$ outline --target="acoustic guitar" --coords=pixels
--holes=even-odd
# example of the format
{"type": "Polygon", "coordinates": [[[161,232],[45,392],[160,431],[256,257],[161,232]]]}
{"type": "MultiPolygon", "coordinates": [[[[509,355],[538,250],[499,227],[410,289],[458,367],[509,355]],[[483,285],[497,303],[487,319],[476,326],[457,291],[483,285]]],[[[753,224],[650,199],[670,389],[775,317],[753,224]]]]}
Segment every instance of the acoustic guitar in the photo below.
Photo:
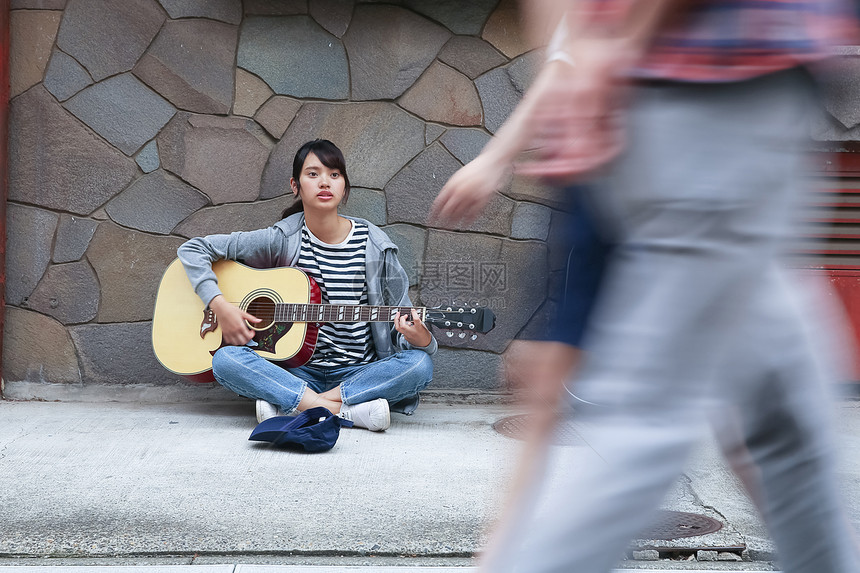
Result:
{"type": "MultiPolygon", "coordinates": [[[[300,269],[292,267],[255,269],[234,261],[220,260],[213,264],[219,287],[226,299],[261,320],[258,324],[248,326],[255,331],[253,349],[262,357],[291,368],[303,365],[311,358],[316,344],[319,327],[322,323],[393,322],[396,314],[411,314],[413,307],[321,304],[320,288],[313,279],[300,269]]],[[[204,305],[193,289],[180,261],[176,259],[169,265],[162,278],[157,294],[152,326],[152,344],[157,359],[168,370],[197,382],[212,382],[212,355],[224,345],[215,313],[204,305]]],[[[495,325],[495,314],[488,308],[458,306],[443,308],[414,307],[424,323],[458,332],[461,338],[489,332],[495,325]]]]}

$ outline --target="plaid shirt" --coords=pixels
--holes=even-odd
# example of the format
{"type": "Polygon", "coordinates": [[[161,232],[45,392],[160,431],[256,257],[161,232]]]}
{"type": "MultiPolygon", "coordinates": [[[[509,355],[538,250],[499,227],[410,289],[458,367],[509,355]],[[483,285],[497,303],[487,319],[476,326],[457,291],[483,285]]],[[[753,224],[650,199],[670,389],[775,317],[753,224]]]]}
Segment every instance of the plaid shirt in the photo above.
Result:
{"type": "MultiPolygon", "coordinates": [[[[828,56],[834,46],[857,44],[856,0],[682,0],[657,35],[650,49],[633,73],[636,78],[664,79],[685,81],[710,82],[741,80],[816,61],[828,56]]],[[[594,21],[601,25],[611,25],[623,16],[634,0],[585,0],[594,21]]]]}

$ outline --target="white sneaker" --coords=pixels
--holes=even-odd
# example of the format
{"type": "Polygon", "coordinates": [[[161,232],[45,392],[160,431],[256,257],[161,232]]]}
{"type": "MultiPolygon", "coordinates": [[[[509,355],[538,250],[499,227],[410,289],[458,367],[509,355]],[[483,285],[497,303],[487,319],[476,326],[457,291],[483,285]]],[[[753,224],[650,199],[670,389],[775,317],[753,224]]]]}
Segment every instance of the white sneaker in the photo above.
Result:
{"type": "Polygon", "coordinates": [[[390,425],[390,414],[388,401],[384,397],[370,401],[353,405],[342,405],[338,415],[342,418],[353,422],[355,426],[368,429],[372,431],[385,431],[390,425]]]}
{"type": "Polygon", "coordinates": [[[257,422],[260,423],[267,419],[280,415],[282,415],[278,407],[266,401],[257,398],[256,403],[256,414],[257,422]]]}

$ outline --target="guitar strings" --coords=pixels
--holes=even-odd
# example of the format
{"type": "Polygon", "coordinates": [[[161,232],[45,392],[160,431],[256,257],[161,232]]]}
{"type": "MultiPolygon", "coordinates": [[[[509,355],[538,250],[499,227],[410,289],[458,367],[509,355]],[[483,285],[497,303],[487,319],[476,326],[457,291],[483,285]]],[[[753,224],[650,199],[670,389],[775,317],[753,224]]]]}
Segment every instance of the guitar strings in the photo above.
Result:
{"type": "MultiPolygon", "coordinates": [[[[277,314],[276,310],[278,305],[269,300],[262,300],[256,299],[249,303],[246,311],[256,317],[261,319],[265,322],[271,322],[275,320],[277,314]]],[[[393,315],[396,310],[402,313],[410,313],[413,308],[420,311],[424,308],[418,307],[379,306],[378,309],[382,311],[378,315],[377,320],[361,320],[361,322],[393,322],[393,315]],[[390,316],[390,319],[379,320],[384,317],[386,310],[390,316]]],[[[319,303],[279,303],[282,305],[295,304],[300,306],[315,307],[325,307],[329,310],[339,306],[319,303]]],[[[371,308],[370,306],[364,305],[343,305],[343,308],[371,308]]],[[[231,301],[231,304],[239,306],[239,302],[231,301]]],[[[327,322],[339,322],[332,318],[327,322]]]]}

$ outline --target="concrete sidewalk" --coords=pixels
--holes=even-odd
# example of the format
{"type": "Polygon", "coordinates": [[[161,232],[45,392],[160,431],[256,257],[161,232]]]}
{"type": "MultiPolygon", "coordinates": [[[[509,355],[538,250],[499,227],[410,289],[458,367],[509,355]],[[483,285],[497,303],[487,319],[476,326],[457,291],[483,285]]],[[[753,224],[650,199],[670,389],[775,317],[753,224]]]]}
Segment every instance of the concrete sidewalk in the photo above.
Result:
{"type": "MultiPolygon", "coordinates": [[[[520,443],[494,431],[492,423],[515,412],[508,406],[424,404],[413,417],[394,415],[391,428],[383,434],[345,428],[335,449],[321,454],[301,454],[246,441],[255,424],[252,402],[158,404],[0,401],[0,564],[160,564],[167,565],[267,564],[286,566],[329,563],[339,571],[353,565],[469,565],[484,542],[486,529],[497,512],[520,443]]],[[[692,561],[698,549],[745,548],[745,558],[768,562],[773,549],[752,507],[710,442],[700,447],[685,474],[666,499],[664,508],[717,518],[724,527],[717,533],[674,541],[637,540],[638,548],[678,549],[692,561]]],[[[860,403],[845,401],[835,409],[843,463],[842,474],[850,516],[855,525],[860,522],[860,403]]],[[[555,448],[554,482],[562,485],[564,474],[579,464],[596,463],[600,457],[583,442],[555,448]]],[[[771,570],[766,563],[737,564],[738,569],[771,570]]],[[[573,421],[572,433],[588,433],[573,421]]],[[[730,564],[714,562],[714,568],[723,570],[730,564]]],[[[628,561],[624,567],[650,564],[628,561]]]]}

